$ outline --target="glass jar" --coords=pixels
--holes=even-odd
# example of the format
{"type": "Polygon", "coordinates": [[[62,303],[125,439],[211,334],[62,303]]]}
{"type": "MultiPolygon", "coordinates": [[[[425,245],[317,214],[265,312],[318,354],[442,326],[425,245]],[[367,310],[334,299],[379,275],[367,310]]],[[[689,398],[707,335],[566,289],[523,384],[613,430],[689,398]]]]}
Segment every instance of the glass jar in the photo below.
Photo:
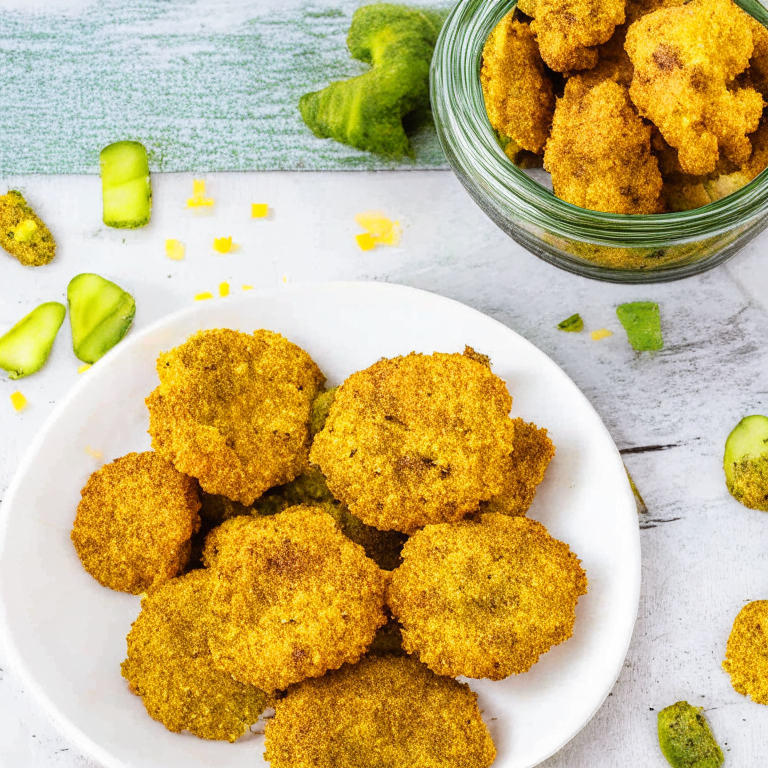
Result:
{"type": "MultiPolygon", "coordinates": [[[[625,215],[597,212],[577,207],[560,199],[508,160],[487,118],[480,78],[482,51],[487,37],[500,20],[516,5],[517,0],[459,0],[445,23],[436,46],[431,73],[432,107],[440,141],[451,167],[475,201],[492,220],[513,239],[544,260],[563,269],[594,279],[626,283],[648,283],[674,280],[701,273],[727,261],[768,226],[768,170],[744,188],[716,202],[691,211],[652,215],[625,215]]],[[[768,27],[768,13],[757,0],[735,0],[744,9],[768,27]]]]}

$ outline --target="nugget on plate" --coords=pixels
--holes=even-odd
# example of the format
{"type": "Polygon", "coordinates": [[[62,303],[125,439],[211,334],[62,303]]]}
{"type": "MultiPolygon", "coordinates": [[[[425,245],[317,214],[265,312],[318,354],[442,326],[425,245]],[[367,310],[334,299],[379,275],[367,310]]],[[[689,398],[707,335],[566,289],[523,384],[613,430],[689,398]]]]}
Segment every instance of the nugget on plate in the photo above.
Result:
{"type": "Polygon", "coordinates": [[[531,28],[536,35],[543,60],[552,69],[558,72],[590,69],[596,65],[598,60],[597,46],[607,42],[613,35],[616,27],[625,22],[625,0],[536,0],[534,7],[528,8],[534,17],[531,28]]]}
{"type": "Polygon", "coordinates": [[[518,417],[515,421],[514,449],[512,455],[513,467],[505,479],[505,486],[502,493],[481,505],[482,511],[517,516],[526,514],[534,499],[538,485],[542,482],[547,468],[555,453],[555,447],[547,434],[547,430],[538,428],[535,424],[526,422],[518,417]]]}
{"type": "Polygon", "coordinates": [[[491,124],[501,137],[509,139],[505,151],[514,162],[522,149],[541,155],[550,131],[555,102],[552,83],[546,72],[530,25],[514,20],[514,11],[505,16],[492,32],[485,43],[481,76],[486,110],[491,124]]]}
{"type": "Polygon", "coordinates": [[[208,647],[211,619],[208,609],[212,580],[210,571],[199,570],[170,581],[153,590],[142,601],[141,611],[127,637],[127,658],[122,664],[122,672],[132,691],[141,697],[148,713],[172,732],[187,730],[203,739],[235,741],[255,722],[267,705],[268,695],[251,685],[241,683],[215,667],[208,647]]]}
{"type": "Polygon", "coordinates": [[[307,353],[278,334],[263,329],[249,334],[227,329],[199,331],[180,346],[160,355],[156,363],[161,385],[147,398],[153,447],[173,462],[178,469],[198,479],[203,490],[249,505],[266,490],[294,479],[306,467],[310,438],[311,406],[325,377],[307,353]]]}
{"type": "Polygon", "coordinates": [[[768,599],[748,603],[741,610],[735,620],[727,643],[726,656],[722,666],[730,676],[732,686],[737,692],[750,697],[754,702],[768,705],[768,599]]]}
{"type": "Polygon", "coordinates": [[[402,623],[403,646],[408,653],[415,654],[437,674],[497,680],[529,670],[544,652],[572,637],[577,599],[587,593],[587,579],[578,559],[566,544],[551,537],[543,525],[527,518],[484,513],[475,520],[428,526],[411,537],[403,549],[403,565],[393,573],[387,599],[393,615],[402,623]]]}
{"type": "Polygon", "coordinates": [[[309,458],[321,467],[333,495],[347,505],[354,515],[373,527],[410,533],[429,523],[457,521],[477,509],[479,503],[501,493],[510,467],[515,425],[508,416],[512,400],[503,381],[485,365],[466,355],[435,353],[431,355],[417,354],[383,360],[349,377],[339,389],[323,431],[315,438],[309,458]]]}
{"type": "Polygon", "coordinates": [[[683,6],[662,9],[643,17],[631,26],[627,35],[626,49],[636,71],[629,94],[641,115],[654,123],[671,146],[678,150],[681,165],[685,173],[702,176],[713,172],[721,155],[739,165],[749,160],[752,150],[748,136],[757,129],[764,107],[763,96],[752,88],[733,88],[733,79],[747,69],[754,49],[753,37],[747,15],[730,0],[695,0],[683,6]]]}
{"type": "Polygon", "coordinates": [[[577,75],[568,80],[563,97],[557,103],[552,132],[545,151],[544,166],[551,174],[555,194],[567,202],[586,209],[619,214],[652,214],[661,212],[661,195],[663,184],[657,160],[651,152],[651,128],[643,122],[631,103],[627,89],[617,82],[603,81],[592,87],[577,75]]]}
{"type": "Polygon", "coordinates": [[[384,604],[385,574],[366,556],[362,548],[345,537],[328,514],[315,508],[298,506],[271,517],[233,518],[210,534],[204,557],[212,566],[214,584],[210,608],[216,619],[216,631],[211,634],[209,642],[217,667],[241,681],[271,692],[308,677],[315,677],[361,657],[374,638],[377,628],[385,623],[384,604]]]}
{"type": "Polygon", "coordinates": [[[286,696],[275,703],[275,717],[266,725],[265,758],[273,768],[448,768],[488,768],[495,759],[496,751],[477,704],[477,696],[467,685],[448,678],[436,676],[415,659],[386,656],[368,658],[355,665],[348,665],[319,679],[309,680],[291,687],[286,696]]]}
{"type": "Polygon", "coordinates": [[[129,453],[104,466],[92,474],[82,491],[71,535],[74,546],[85,569],[104,586],[118,591],[140,594],[152,586],[171,579],[183,570],[190,556],[192,534],[200,528],[198,484],[191,478],[177,471],[170,462],[154,452],[129,453]]]}

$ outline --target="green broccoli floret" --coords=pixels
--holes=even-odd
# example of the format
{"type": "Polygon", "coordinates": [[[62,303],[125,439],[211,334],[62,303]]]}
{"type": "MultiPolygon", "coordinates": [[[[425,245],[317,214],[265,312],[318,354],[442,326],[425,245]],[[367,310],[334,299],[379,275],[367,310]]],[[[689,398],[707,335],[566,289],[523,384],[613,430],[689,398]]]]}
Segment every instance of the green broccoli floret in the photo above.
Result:
{"type": "Polygon", "coordinates": [[[584,327],[584,324],[583,320],[579,314],[575,314],[564,320],[557,325],[557,328],[562,331],[578,333],[582,331],[584,327]]]}
{"type": "Polygon", "coordinates": [[[429,106],[429,70],[440,27],[439,17],[412,8],[387,4],[376,4],[360,8],[354,14],[347,41],[351,57],[372,65],[371,70],[360,76],[344,81],[336,81],[321,91],[306,94],[300,99],[299,107],[304,122],[319,138],[331,138],[362,150],[394,158],[414,154],[402,123],[403,118],[416,110],[429,106]]]}
{"type": "Polygon", "coordinates": [[[719,768],[724,762],[723,754],[713,735],[705,718],[701,713],[703,709],[694,707],[683,700],[658,712],[658,736],[661,749],[665,757],[673,768],[719,768]]]}
{"type": "Polygon", "coordinates": [[[48,228],[29,206],[21,193],[11,189],[7,194],[0,196],[0,246],[16,258],[25,266],[41,266],[49,263],[55,256],[56,244],[48,228]]]}
{"type": "Polygon", "coordinates": [[[663,349],[663,340],[659,308],[655,302],[634,302],[620,305],[616,311],[618,317],[627,334],[631,346],[637,351],[655,351],[663,349]]]}
{"type": "Polygon", "coordinates": [[[751,415],[741,420],[730,434],[726,442],[724,456],[724,468],[728,490],[734,498],[748,508],[764,511],[768,511],[768,417],[761,415],[751,415]]]}

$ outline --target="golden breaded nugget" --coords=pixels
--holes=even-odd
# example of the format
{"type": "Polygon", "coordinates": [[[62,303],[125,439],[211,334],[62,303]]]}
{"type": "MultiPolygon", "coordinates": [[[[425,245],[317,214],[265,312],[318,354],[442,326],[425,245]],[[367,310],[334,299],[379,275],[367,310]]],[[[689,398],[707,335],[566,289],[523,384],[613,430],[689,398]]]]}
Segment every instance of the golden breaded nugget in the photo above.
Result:
{"type": "Polygon", "coordinates": [[[55,256],[56,244],[49,230],[45,224],[29,206],[21,193],[15,190],[10,190],[4,195],[0,195],[0,246],[17,259],[24,266],[42,266],[51,262],[55,256]]]}
{"type": "Polygon", "coordinates": [[[388,605],[402,625],[403,646],[408,653],[415,654],[437,674],[497,680],[528,671],[544,652],[572,637],[577,599],[587,593],[587,579],[578,559],[564,543],[551,537],[542,524],[527,518],[484,513],[476,520],[428,526],[411,537],[403,549],[403,565],[393,573],[387,596],[388,605]]]}
{"type": "Polygon", "coordinates": [[[138,595],[149,588],[172,578],[182,571],[190,556],[190,539],[200,526],[197,483],[191,478],[177,471],[170,462],[154,452],[129,453],[102,467],[91,475],[83,490],[71,534],[71,538],[84,568],[105,587],[138,595]]]}
{"type": "Polygon", "coordinates": [[[501,135],[512,140],[505,150],[513,161],[521,149],[542,155],[551,126],[555,103],[552,83],[547,75],[533,34],[528,24],[514,21],[514,10],[503,18],[489,36],[484,47],[481,77],[486,109],[492,127],[501,135]]]}
{"type": "Polygon", "coordinates": [[[757,129],[763,110],[763,97],[752,88],[732,88],[733,79],[747,68],[754,48],[748,16],[730,0],[693,0],[684,6],[662,9],[643,17],[631,26],[627,35],[626,48],[636,71],[629,94],[641,115],[655,123],[668,143],[678,150],[681,165],[685,173],[699,175],[712,174],[721,155],[740,165],[749,159],[752,149],[748,136],[757,129]]]}
{"type": "Polygon", "coordinates": [[[477,509],[479,503],[501,493],[511,462],[514,426],[508,415],[512,401],[504,382],[481,363],[465,355],[435,353],[431,355],[415,354],[381,361],[349,377],[339,389],[323,431],[316,436],[310,455],[311,461],[319,465],[334,496],[346,504],[354,515],[375,528],[411,533],[427,523],[456,521],[477,509]]]}
{"type": "Polygon", "coordinates": [[[512,454],[513,470],[505,477],[505,487],[501,494],[480,505],[483,512],[498,513],[514,516],[525,515],[533,502],[538,485],[542,482],[547,468],[555,453],[555,446],[547,435],[547,429],[539,429],[534,423],[527,423],[519,417],[515,421],[514,449],[512,454]]]}
{"type": "Polygon", "coordinates": [[[663,8],[676,7],[684,5],[687,0],[626,0],[626,22],[628,26],[641,18],[647,15],[663,8]]]}
{"type": "Polygon", "coordinates": [[[625,22],[625,0],[536,0],[533,10],[534,20],[530,27],[536,35],[543,60],[552,69],[558,72],[592,69],[598,62],[597,46],[609,41],[617,27],[625,22]]]}
{"type": "Polygon", "coordinates": [[[214,587],[210,604],[217,628],[208,641],[217,667],[231,674],[236,679],[271,692],[309,677],[316,677],[347,662],[358,661],[372,641],[378,628],[385,623],[384,606],[385,576],[360,548],[343,535],[330,515],[313,507],[294,507],[271,517],[233,518],[210,534],[211,544],[206,543],[205,560],[212,565],[214,587]]]}
{"type": "Polygon", "coordinates": [[[552,132],[545,151],[545,169],[551,173],[555,195],[567,202],[589,210],[621,214],[652,214],[661,212],[661,195],[663,184],[657,161],[651,152],[651,127],[644,124],[632,105],[626,88],[613,81],[604,81],[590,88],[580,77],[571,77],[567,82],[564,95],[557,103],[552,132]]]}
{"type": "Polygon", "coordinates": [[[308,680],[290,688],[286,696],[275,703],[275,717],[266,726],[265,758],[273,768],[451,768],[489,768],[497,753],[477,705],[477,695],[465,684],[435,675],[415,659],[385,656],[368,658],[353,666],[348,665],[319,679],[308,680]]]}
{"type": "Polygon", "coordinates": [[[722,666],[730,676],[732,686],[737,692],[750,697],[754,702],[768,705],[768,600],[748,602],[741,610],[735,620],[727,643],[726,656],[722,666]]]}
{"type": "Polygon", "coordinates": [[[749,85],[759,92],[764,98],[768,100],[768,29],[751,16],[747,15],[747,20],[749,24],[753,39],[753,51],[747,72],[749,77],[749,85]]]}
{"type": "Polygon", "coordinates": [[[147,399],[153,447],[172,461],[177,468],[198,479],[203,490],[249,505],[266,490],[294,479],[306,467],[310,438],[311,406],[325,377],[306,352],[276,333],[260,329],[251,335],[227,329],[199,331],[180,346],[159,356],[157,363],[160,385],[147,399]]]}
{"type": "Polygon", "coordinates": [[[608,42],[598,46],[598,61],[595,68],[568,73],[568,76],[577,75],[581,78],[581,82],[590,88],[604,81],[614,81],[627,88],[631,85],[634,73],[634,68],[624,47],[628,25],[617,26],[615,33],[608,42]]]}
{"type": "Polygon", "coordinates": [[[170,581],[153,590],[142,601],[142,609],[127,637],[127,659],[121,664],[123,677],[129,682],[132,691],[141,697],[148,713],[172,732],[187,730],[201,738],[234,742],[256,721],[269,702],[267,694],[253,686],[237,682],[228,674],[215,668],[208,646],[211,622],[208,606],[212,584],[210,571],[199,570],[170,581]]]}

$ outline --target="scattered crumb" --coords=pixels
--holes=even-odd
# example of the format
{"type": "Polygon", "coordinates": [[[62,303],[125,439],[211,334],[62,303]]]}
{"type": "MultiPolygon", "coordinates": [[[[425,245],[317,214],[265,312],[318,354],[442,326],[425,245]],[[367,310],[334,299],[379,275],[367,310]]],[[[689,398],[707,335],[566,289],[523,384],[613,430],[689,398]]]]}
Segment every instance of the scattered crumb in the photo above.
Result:
{"type": "Polygon", "coordinates": [[[225,254],[229,253],[233,250],[233,246],[232,237],[227,237],[215,238],[213,242],[213,246],[214,250],[218,253],[225,254]]]}
{"type": "Polygon", "coordinates": [[[20,391],[16,391],[10,395],[11,402],[15,410],[19,412],[23,410],[27,407],[28,403],[27,399],[20,391]]]}
{"type": "Polygon", "coordinates": [[[251,215],[253,219],[266,218],[269,213],[269,208],[268,204],[256,203],[251,204],[251,215]]]}
{"type": "Polygon", "coordinates": [[[219,283],[219,296],[224,297],[228,296],[230,292],[230,288],[229,283],[225,282],[219,283]]]}
{"type": "Polygon", "coordinates": [[[214,199],[205,197],[206,185],[205,180],[199,180],[195,179],[193,182],[193,190],[192,197],[187,200],[187,207],[191,208],[210,207],[214,205],[214,199]]]}
{"type": "Polygon", "coordinates": [[[372,235],[368,232],[359,234],[355,238],[360,249],[364,251],[370,251],[376,247],[376,243],[372,235]]]}
{"type": "Polygon", "coordinates": [[[613,332],[607,329],[603,328],[603,329],[596,330],[591,333],[591,337],[594,341],[598,341],[605,338],[612,336],[613,332]]]}
{"type": "MultiPolygon", "coordinates": [[[[399,245],[401,234],[401,229],[398,221],[393,221],[387,217],[380,211],[369,211],[355,215],[356,222],[369,234],[373,242],[373,248],[377,245],[384,245],[395,246],[399,245]]],[[[362,250],[370,250],[370,247],[366,248],[361,244],[362,250]]],[[[360,240],[358,236],[358,242],[360,245],[360,240]]]]}
{"type": "Polygon", "coordinates": [[[99,460],[103,460],[103,452],[99,450],[95,449],[88,445],[85,449],[86,454],[87,454],[93,458],[99,460]]]}
{"type": "Polygon", "coordinates": [[[183,243],[175,239],[167,239],[165,242],[165,249],[167,257],[173,260],[179,261],[184,259],[185,251],[185,247],[183,243]]]}
{"type": "Polygon", "coordinates": [[[242,290],[245,291],[253,290],[254,286],[253,285],[249,285],[245,284],[241,286],[242,290]]]}
{"type": "Polygon", "coordinates": [[[282,281],[283,283],[287,283],[289,282],[287,274],[282,276],[282,281]]]}
{"type": "Polygon", "coordinates": [[[203,293],[196,294],[194,298],[195,298],[195,301],[201,301],[211,299],[213,298],[213,294],[210,292],[201,292],[203,293]]]}
{"type": "Polygon", "coordinates": [[[82,374],[88,370],[92,367],[92,364],[83,364],[78,367],[78,374],[82,374]]]}
{"type": "Polygon", "coordinates": [[[584,326],[583,320],[578,313],[577,313],[559,323],[557,327],[559,330],[567,332],[579,333],[583,330],[584,326]]]}

